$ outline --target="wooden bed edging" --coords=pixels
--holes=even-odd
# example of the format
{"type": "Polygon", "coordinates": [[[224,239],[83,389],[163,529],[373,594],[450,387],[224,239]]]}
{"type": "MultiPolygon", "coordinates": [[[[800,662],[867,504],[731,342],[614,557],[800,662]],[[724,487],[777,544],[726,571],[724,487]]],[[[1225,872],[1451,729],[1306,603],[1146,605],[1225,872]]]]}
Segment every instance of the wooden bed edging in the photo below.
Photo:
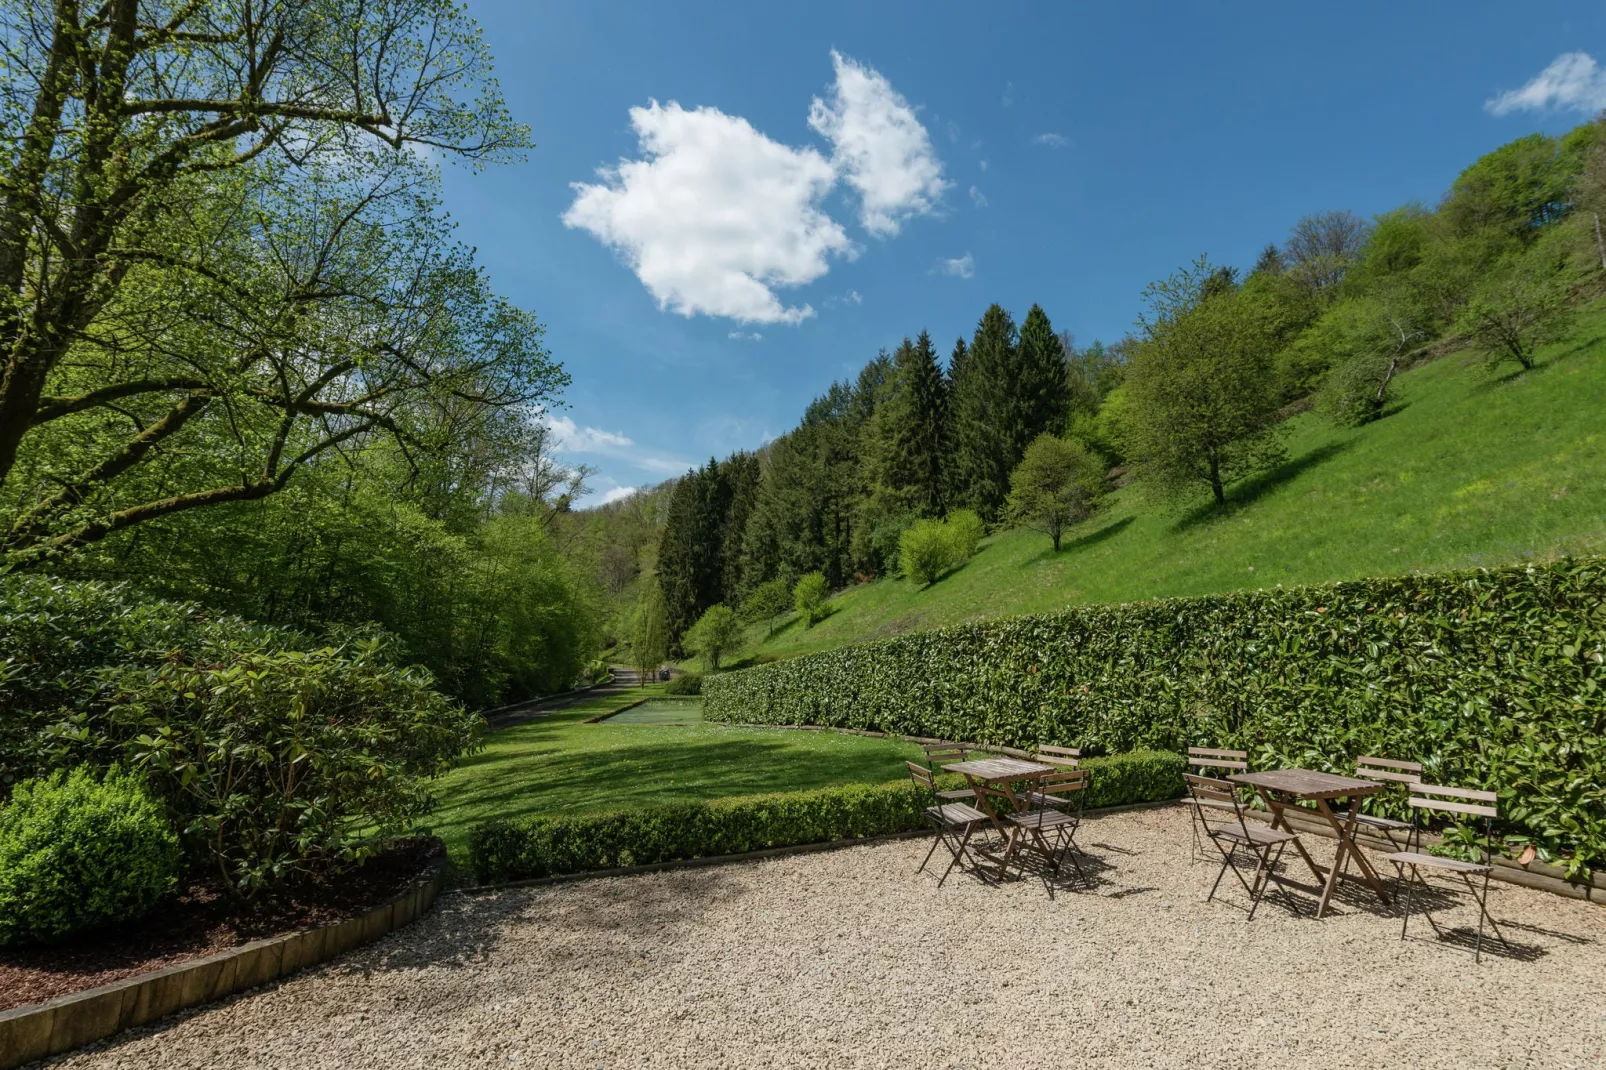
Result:
{"type": "MultiPolygon", "coordinates": [[[[592,879],[645,874],[669,870],[756,861],[774,857],[839,849],[932,835],[933,829],[928,828],[862,837],[776,847],[736,854],[669,860],[663,862],[586,871],[545,877],[458,887],[448,890],[453,893],[468,895],[488,894],[506,890],[543,886],[592,879]]],[[[1084,817],[1175,805],[1178,800],[1168,799],[1088,809],[1084,811],[1084,817]]]]}
{"type": "MultiPolygon", "coordinates": [[[[1594,873],[1588,883],[1576,883],[1567,881],[1561,868],[1537,861],[1524,866],[1508,858],[1496,857],[1491,875],[1492,879],[1606,906],[1606,873],[1594,873]]],[[[1304,818],[1296,814],[1290,822],[1300,834],[1311,833],[1331,839],[1336,838],[1331,828],[1323,821],[1304,818]]],[[[1357,830],[1357,842],[1364,847],[1383,852],[1396,850],[1390,842],[1361,826],[1357,830]]],[[[1270,815],[1263,811],[1251,810],[1248,815],[1262,821],[1270,821],[1270,815]]],[[[1441,841],[1438,836],[1428,834],[1423,837],[1424,846],[1435,846],[1441,841]]]]}
{"type": "Polygon", "coordinates": [[[365,914],[314,929],[255,941],[212,955],[56,999],[0,1012],[0,1070],[5,1070],[77,1048],[131,1028],[146,1025],[175,1012],[279,980],[374,941],[420,917],[430,909],[442,888],[446,858],[442,843],[422,873],[401,893],[365,914]]]}

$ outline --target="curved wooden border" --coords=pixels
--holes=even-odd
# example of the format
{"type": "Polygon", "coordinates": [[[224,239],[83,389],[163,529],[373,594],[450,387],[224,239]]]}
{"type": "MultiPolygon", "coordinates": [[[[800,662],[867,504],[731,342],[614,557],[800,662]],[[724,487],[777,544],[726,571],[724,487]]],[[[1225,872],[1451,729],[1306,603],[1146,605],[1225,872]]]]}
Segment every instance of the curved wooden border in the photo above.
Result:
{"type": "Polygon", "coordinates": [[[443,843],[437,839],[437,851],[421,874],[398,895],[361,916],[296,933],[254,941],[217,954],[45,1002],[0,1012],[0,1070],[5,1070],[65,1052],[191,1007],[264,985],[362,946],[412,922],[430,909],[443,885],[446,857],[443,843]]]}

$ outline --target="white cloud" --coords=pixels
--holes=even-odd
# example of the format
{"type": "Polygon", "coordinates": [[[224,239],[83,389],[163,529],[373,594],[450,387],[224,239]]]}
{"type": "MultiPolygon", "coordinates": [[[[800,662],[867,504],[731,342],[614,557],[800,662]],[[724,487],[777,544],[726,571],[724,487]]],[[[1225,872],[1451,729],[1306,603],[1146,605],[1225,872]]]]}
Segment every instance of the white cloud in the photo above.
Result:
{"type": "Polygon", "coordinates": [[[571,417],[548,413],[545,418],[549,431],[551,448],[559,453],[599,455],[621,461],[647,471],[667,475],[679,474],[694,466],[679,458],[658,454],[640,449],[632,439],[625,435],[587,426],[578,426],[571,417]]]}
{"type": "Polygon", "coordinates": [[[1583,51],[1561,54],[1540,73],[1519,89],[1504,92],[1485,102],[1485,109],[1495,116],[1503,116],[1518,110],[1573,110],[1592,114],[1606,107],[1606,71],[1601,70],[1592,56],[1583,51]]]}
{"type": "Polygon", "coordinates": [[[761,341],[763,336],[760,332],[753,332],[730,331],[727,336],[729,340],[742,341],[750,341],[754,342],[761,341]]]}
{"type": "Polygon", "coordinates": [[[863,301],[862,295],[858,291],[850,289],[844,294],[843,299],[855,305],[862,305],[863,301]]]}
{"type": "Polygon", "coordinates": [[[974,276],[974,261],[971,253],[968,252],[961,257],[939,259],[937,269],[940,273],[959,278],[968,279],[974,276]]]}
{"type": "Polygon", "coordinates": [[[811,305],[788,306],[776,291],[808,284],[828,273],[832,257],[856,258],[860,249],[820,205],[841,180],[858,193],[862,226],[877,238],[894,236],[908,218],[937,212],[947,184],[928,133],[913,108],[878,71],[832,51],[835,79],[829,102],[813,99],[809,125],[832,143],[831,159],[812,147],[795,148],[766,137],[744,119],[708,106],[691,110],[655,101],[629,111],[641,156],[598,169],[598,181],[573,183],[576,197],[562,218],[566,226],[590,233],[622,257],[663,309],[689,317],[700,314],[729,318],[743,324],[798,323],[815,314],[811,305]]]}
{"type": "Polygon", "coordinates": [[[770,139],[742,119],[711,108],[687,109],[654,101],[629,113],[644,157],[599,170],[600,183],[573,183],[577,197],[562,219],[567,226],[585,230],[622,254],[661,307],[688,317],[701,313],[748,323],[798,323],[815,313],[811,306],[788,307],[777,297],[773,287],[798,287],[826,274],[830,255],[854,256],[854,248],[842,227],[816,206],[837,181],[834,166],[813,148],[794,149],[770,139]]]}
{"type": "Polygon", "coordinates": [[[632,495],[640,488],[633,486],[617,486],[604,493],[596,504],[605,505],[624,499],[632,495]]]}
{"type": "Polygon", "coordinates": [[[979,167],[985,174],[989,169],[989,162],[986,158],[979,160],[979,167]]]}
{"type": "Polygon", "coordinates": [[[1033,140],[1037,144],[1057,149],[1065,148],[1070,144],[1069,139],[1059,133],[1051,132],[1046,132],[1036,136],[1033,140]]]}
{"type": "Polygon", "coordinates": [[[1007,82],[1002,97],[1002,105],[1007,108],[1014,103],[1016,91],[1014,83],[1011,81],[1007,82]]]}
{"type": "Polygon", "coordinates": [[[860,222],[872,235],[883,238],[897,235],[904,218],[933,213],[947,185],[928,133],[909,104],[879,72],[833,50],[831,54],[836,76],[830,104],[816,97],[810,108],[809,126],[833,144],[833,163],[861,199],[860,222]]]}
{"type": "Polygon", "coordinates": [[[946,129],[950,142],[957,144],[961,136],[961,129],[958,124],[950,120],[946,124],[946,129]]]}
{"type": "Polygon", "coordinates": [[[985,195],[974,185],[969,186],[969,195],[976,207],[981,208],[987,207],[989,202],[985,195]]]}
{"type": "Polygon", "coordinates": [[[624,449],[634,445],[633,440],[623,435],[591,427],[578,427],[571,417],[548,415],[547,421],[553,446],[558,450],[572,452],[597,452],[612,449],[624,449]]]}

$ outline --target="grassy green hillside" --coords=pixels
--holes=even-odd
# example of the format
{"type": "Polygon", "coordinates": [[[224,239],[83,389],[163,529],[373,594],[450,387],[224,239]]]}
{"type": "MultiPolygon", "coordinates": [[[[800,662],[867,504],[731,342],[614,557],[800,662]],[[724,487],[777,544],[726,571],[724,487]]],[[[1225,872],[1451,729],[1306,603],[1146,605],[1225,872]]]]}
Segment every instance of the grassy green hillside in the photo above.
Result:
{"type": "Polygon", "coordinates": [[[748,656],[785,656],[983,617],[1056,610],[1078,602],[1126,601],[1541,559],[1559,555],[1606,552],[1606,308],[1596,307],[1580,318],[1571,337],[1545,350],[1533,372],[1491,374],[1463,355],[1451,355],[1408,372],[1398,380],[1398,402],[1384,419],[1361,428],[1339,429],[1312,412],[1289,421],[1288,460],[1282,467],[1232,488],[1228,510],[1171,511],[1143,499],[1140,486],[1115,493],[1101,512],[1070,533],[1057,556],[1045,536],[1014,530],[990,538],[972,561],[923,592],[907,580],[885,580],[850,588],[832,601],[833,614],[810,630],[793,620],[768,639],[762,627],[751,630],[748,656]]]}

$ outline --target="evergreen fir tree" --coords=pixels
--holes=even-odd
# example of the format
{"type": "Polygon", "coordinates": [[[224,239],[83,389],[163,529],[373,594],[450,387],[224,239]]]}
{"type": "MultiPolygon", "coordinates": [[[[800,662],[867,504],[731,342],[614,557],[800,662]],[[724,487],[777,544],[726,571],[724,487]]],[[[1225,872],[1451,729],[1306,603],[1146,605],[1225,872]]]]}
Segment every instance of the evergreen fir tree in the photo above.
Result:
{"type": "Polygon", "coordinates": [[[1055,333],[1047,315],[1039,305],[1034,304],[1022,324],[1017,352],[1017,369],[1007,411],[1009,442],[1009,471],[1013,471],[1029,445],[1044,433],[1058,434],[1063,430],[1070,406],[1070,385],[1068,380],[1067,349],[1064,339],[1055,333]]]}
{"type": "Polygon", "coordinates": [[[894,356],[894,373],[897,390],[888,407],[885,475],[887,483],[896,495],[921,515],[936,517],[945,512],[943,476],[947,413],[947,386],[928,332],[922,331],[913,345],[906,340],[894,356]]]}
{"type": "Polygon", "coordinates": [[[952,410],[955,427],[955,500],[949,504],[972,508],[986,520],[996,519],[1008,491],[1008,476],[1012,469],[1011,440],[1004,422],[1016,364],[1017,333],[1011,317],[999,304],[992,304],[981,317],[968,350],[953,380],[952,410]]]}

